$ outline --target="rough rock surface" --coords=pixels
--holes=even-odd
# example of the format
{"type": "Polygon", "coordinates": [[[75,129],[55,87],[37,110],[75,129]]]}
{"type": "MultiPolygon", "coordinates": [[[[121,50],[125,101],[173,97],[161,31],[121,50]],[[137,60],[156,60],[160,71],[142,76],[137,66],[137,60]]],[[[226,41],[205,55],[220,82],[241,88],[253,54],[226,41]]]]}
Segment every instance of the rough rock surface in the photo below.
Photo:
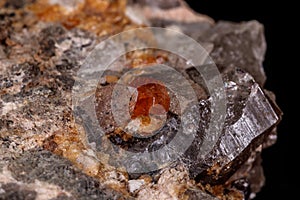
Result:
{"type": "MultiPolygon", "coordinates": [[[[264,179],[260,155],[261,151],[276,141],[276,125],[280,122],[281,113],[271,93],[263,90],[265,76],[262,65],[266,48],[262,25],[255,21],[239,23],[223,22],[214,23],[209,17],[195,13],[181,0],[156,1],[140,0],[129,1],[119,0],[72,0],[68,1],[44,0],[0,0],[0,199],[169,199],[252,199],[264,184],[264,179]],[[174,61],[172,55],[165,52],[154,52],[160,54],[154,56],[152,51],[138,52],[125,56],[124,66],[141,64],[167,62],[179,67],[182,73],[189,79],[199,101],[195,108],[202,112],[203,122],[195,141],[179,161],[154,172],[143,174],[129,174],[106,163],[99,162],[99,155],[109,159],[109,155],[102,155],[89,148],[84,129],[75,121],[72,109],[72,88],[76,78],[76,73],[86,57],[98,43],[114,33],[145,25],[171,28],[189,35],[202,44],[216,63],[223,77],[228,101],[226,121],[221,137],[211,152],[204,158],[197,158],[196,152],[206,126],[205,121],[210,117],[209,103],[203,82],[194,67],[188,66],[186,62],[178,60],[174,61]]],[[[171,138],[177,122],[177,102],[173,101],[170,112],[165,130],[168,137],[155,137],[150,141],[131,140],[125,145],[139,143],[135,150],[144,150],[156,142],[153,148],[158,148],[171,138]]],[[[120,72],[108,72],[104,81],[100,82],[99,90],[108,90],[120,77],[120,72]]],[[[109,101],[110,95],[100,95],[105,105],[109,101]]],[[[113,135],[112,139],[115,143],[125,146],[119,138],[113,135]]],[[[103,123],[111,122],[111,118],[105,118],[99,113],[103,123]]],[[[116,130],[112,127],[107,127],[110,133],[116,130]]]]}

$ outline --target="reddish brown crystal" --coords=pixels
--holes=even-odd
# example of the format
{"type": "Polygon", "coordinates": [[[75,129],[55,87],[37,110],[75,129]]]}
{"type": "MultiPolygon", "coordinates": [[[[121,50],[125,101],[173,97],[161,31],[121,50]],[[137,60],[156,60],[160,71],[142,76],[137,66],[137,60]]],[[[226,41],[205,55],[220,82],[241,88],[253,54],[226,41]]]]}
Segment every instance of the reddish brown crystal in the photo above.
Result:
{"type": "Polygon", "coordinates": [[[131,112],[131,118],[133,119],[140,118],[141,121],[143,125],[147,125],[149,124],[151,120],[150,118],[150,114],[158,115],[162,115],[169,111],[170,103],[170,98],[168,94],[168,92],[166,88],[163,84],[158,81],[147,78],[138,78],[140,79],[135,79],[130,85],[134,87],[138,85],[137,90],[138,92],[136,102],[131,101],[129,106],[133,108],[131,112]],[[164,110],[161,109],[162,105],[164,110]],[[161,106],[156,106],[160,104],[161,106]]]}

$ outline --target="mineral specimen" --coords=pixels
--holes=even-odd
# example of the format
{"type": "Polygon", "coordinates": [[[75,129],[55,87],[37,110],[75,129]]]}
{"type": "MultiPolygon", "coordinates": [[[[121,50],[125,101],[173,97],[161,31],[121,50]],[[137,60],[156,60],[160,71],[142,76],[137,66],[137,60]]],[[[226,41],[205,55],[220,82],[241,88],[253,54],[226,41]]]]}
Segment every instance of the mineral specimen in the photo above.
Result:
{"type": "MultiPolygon", "coordinates": [[[[249,199],[254,197],[264,184],[264,179],[260,155],[262,150],[276,142],[276,125],[280,122],[281,112],[275,102],[273,94],[263,89],[266,78],[262,65],[266,48],[262,25],[255,21],[238,23],[226,22],[215,22],[208,17],[194,12],[181,0],[156,1],[144,0],[124,1],[126,0],[35,0],[1,0],[0,5],[0,185],[0,199],[209,199],[249,199]],[[86,59],[94,49],[103,48],[107,57],[113,55],[109,46],[99,47],[98,44],[116,33],[146,26],[153,26],[171,29],[188,35],[203,46],[216,65],[209,62],[194,66],[191,61],[161,49],[147,49],[128,52],[119,58],[99,77],[96,71],[98,66],[93,66],[86,72],[89,77],[85,84],[98,86],[92,93],[89,87],[80,88],[81,77],[77,75],[81,67],[86,64],[86,59]],[[206,80],[198,70],[212,68],[217,67],[224,84],[223,88],[226,95],[226,113],[224,125],[220,130],[220,136],[207,154],[199,155],[204,141],[212,136],[206,133],[215,112],[211,94],[206,80]],[[133,154],[157,152],[170,144],[178,135],[181,140],[173,150],[179,152],[190,133],[182,131],[182,126],[187,126],[189,130],[197,127],[196,131],[192,132],[194,139],[186,150],[171,162],[167,154],[163,154],[159,163],[153,163],[153,170],[133,173],[137,166],[129,160],[126,167],[113,165],[125,151],[133,154]],[[101,126],[104,135],[97,137],[89,132],[95,121],[101,126]],[[178,78],[172,70],[159,69],[166,64],[184,78],[178,78]],[[114,103],[115,95],[121,99],[121,107],[117,107],[114,103]],[[129,84],[128,92],[117,89],[123,87],[124,82],[129,84]],[[74,96],[74,92],[80,90],[80,103],[74,96]],[[160,79],[172,79],[167,86],[160,79]],[[188,98],[180,98],[179,92],[188,94],[188,98]],[[90,115],[90,108],[95,108],[95,116],[90,115]],[[90,124],[84,124],[80,118],[85,118],[90,124]],[[195,114],[199,114],[199,120],[194,119],[195,114]],[[95,106],[88,104],[95,99],[95,106]],[[168,85],[176,85],[175,91],[168,85]]],[[[150,35],[137,35],[140,39],[154,43],[158,42],[150,35]]],[[[192,53],[191,49],[186,49],[187,53],[192,53]]],[[[132,157],[138,162],[140,157],[132,157]]]]}

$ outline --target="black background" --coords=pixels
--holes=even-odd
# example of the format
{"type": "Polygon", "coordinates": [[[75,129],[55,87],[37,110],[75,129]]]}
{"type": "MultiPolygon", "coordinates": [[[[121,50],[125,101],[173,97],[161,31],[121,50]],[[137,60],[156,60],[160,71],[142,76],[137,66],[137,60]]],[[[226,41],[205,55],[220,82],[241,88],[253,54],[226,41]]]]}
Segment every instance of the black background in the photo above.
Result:
{"type": "Polygon", "coordinates": [[[276,1],[268,1],[269,3],[257,0],[247,1],[215,0],[189,1],[186,2],[196,11],[209,16],[216,20],[227,20],[236,22],[252,20],[254,19],[264,24],[267,44],[267,51],[264,65],[267,77],[265,88],[272,91],[276,94],[278,104],[284,113],[283,119],[278,128],[278,140],[275,145],[263,151],[263,165],[266,178],[266,183],[261,192],[257,194],[255,200],[270,199],[292,199],[300,191],[299,180],[299,172],[300,168],[297,164],[300,157],[297,153],[297,129],[293,129],[294,123],[292,112],[299,108],[290,101],[296,99],[295,95],[298,91],[293,88],[296,84],[298,80],[294,76],[296,73],[296,63],[297,57],[292,56],[292,51],[297,51],[296,40],[293,34],[299,22],[292,23],[292,19],[298,14],[293,12],[288,2],[276,1]],[[294,45],[295,49],[292,49],[294,45]]]}

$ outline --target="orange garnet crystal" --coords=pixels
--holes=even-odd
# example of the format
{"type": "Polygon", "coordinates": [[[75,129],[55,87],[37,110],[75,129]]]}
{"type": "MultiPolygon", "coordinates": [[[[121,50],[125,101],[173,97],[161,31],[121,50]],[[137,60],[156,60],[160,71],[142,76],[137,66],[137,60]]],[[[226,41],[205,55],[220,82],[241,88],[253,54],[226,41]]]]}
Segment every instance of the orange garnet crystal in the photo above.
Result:
{"type": "Polygon", "coordinates": [[[135,102],[130,102],[131,112],[131,118],[133,119],[140,118],[142,124],[147,125],[151,122],[150,115],[163,115],[169,111],[170,103],[170,99],[167,88],[159,81],[149,78],[137,78],[130,84],[137,89],[137,96],[135,102]]]}

